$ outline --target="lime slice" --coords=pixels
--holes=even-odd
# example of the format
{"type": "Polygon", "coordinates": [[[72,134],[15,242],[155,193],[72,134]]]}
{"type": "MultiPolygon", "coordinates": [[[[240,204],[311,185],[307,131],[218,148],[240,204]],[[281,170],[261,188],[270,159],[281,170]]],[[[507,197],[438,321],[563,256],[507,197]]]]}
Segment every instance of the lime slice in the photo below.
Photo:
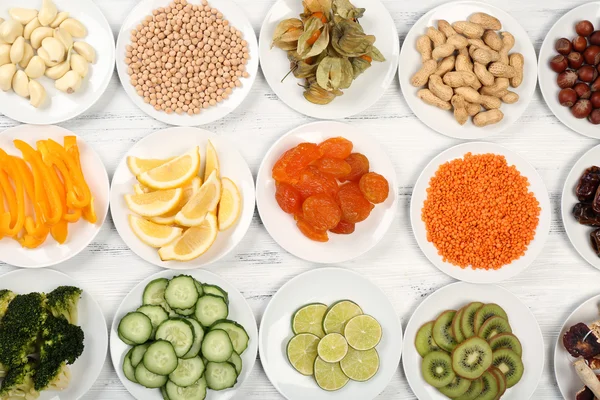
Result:
{"type": "Polygon", "coordinates": [[[340,363],[340,366],[345,375],[349,377],[352,380],[362,382],[369,380],[379,371],[379,356],[375,348],[373,349],[365,351],[359,351],[349,347],[347,354],[340,363]]]}
{"type": "Polygon", "coordinates": [[[382,330],[381,326],[376,319],[368,315],[361,315],[353,318],[349,321],[347,323],[344,330],[344,335],[350,346],[356,350],[369,350],[375,347],[380,342],[382,335],[382,330]]]}
{"type": "Polygon", "coordinates": [[[345,338],[341,334],[335,333],[331,333],[322,338],[318,345],[318,356],[324,361],[330,363],[335,363],[340,361],[346,356],[348,349],[348,344],[345,338]]]}
{"type": "Polygon", "coordinates": [[[305,306],[296,311],[292,318],[292,329],[294,334],[307,333],[313,334],[321,338],[325,336],[323,329],[323,319],[327,309],[326,305],[318,303],[314,303],[305,306]]]}
{"type": "Polygon", "coordinates": [[[343,372],[339,363],[328,363],[324,361],[318,356],[314,364],[314,376],[319,387],[327,391],[335,391],[341,389],[348,383],[349,379],[343,372]]]}
{"type": "Polygon", "coordinates": [[[300,373],[307,376],[313,375],[315,359],[317,358],[317,347],[320,340],[317,336],[310,334],[300,334],[293,337],[288,344],[287,349],[287,353],[288,359],[293,367],[300,373]]]}
{"type": "Polygon", "coordinates": [[[354,302],[348,300],[344,300],[336,303],[330,307],[325,316],[323,322],[323,326],[325,333],[343,333],[345,325],[349,320],[356,316],[363,314],[362,309],[354,302]]]}

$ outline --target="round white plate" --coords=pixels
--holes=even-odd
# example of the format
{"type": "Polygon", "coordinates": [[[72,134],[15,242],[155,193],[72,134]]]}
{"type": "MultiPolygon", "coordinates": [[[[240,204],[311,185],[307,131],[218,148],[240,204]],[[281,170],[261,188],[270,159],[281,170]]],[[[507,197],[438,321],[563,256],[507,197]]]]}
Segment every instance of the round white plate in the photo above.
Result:
{"type": "Polygon", "coordinates": [[[517,275],[529,266],[541,252],[548,235],[551,219],[551,208],[547,190],[543,181],[533,166],[519,155],[504,147],[495,144],[483,142],[473,142],[459,145],[446,150],[434,158],[425,168],[418,179],[413,191],[410,214],[412,228],[419,246],[428,259],[441,271],[458,280],[474,283],[494,283],[509,279],[517,275]],[[534,239],[529,245],[525,255],[498,270],[486,270],[467,268],[463,269],[444,261],[433,244],[427,240],[427,234],[425,225],[421,218],[422,209],[426,198],[430,180],[442,164],[458,158],[463,158],[465,154],[469,152],[473,154],[482,154],[491,153],[504,156],[509,166],[514,165],[520,173],[528,179],[530,183],[529,190],[533,192],[539,203],[541,210],[539,222],[534,239]]]}
{"type": "Polygon", "coordinates": [[[356,399],[367,400],[374,399],[385,389],[396,372],[400,361],[403,338],[401,322],[394,307],[386,296],[375,284],[353,271],[337,268],[320,268],[302,274],[289,281],[273,296],[265,311],[260,327],[259,346],[261,362],[270,381],[287,400],[339,400],[356,399]],[[292,367],[287,358],[285,349],[293,334],[291,327],[291,320],[294,312],[304,305],[317,302],[329,305],[344,299],[352,300],[360,306],[364,312],[376,318],[383,328],[382,340],[376,348],[380,357],[380,367],[378,373],[368,382],[350,382],[339,391],[329,392],[320,389],[313,378],[301,375],[292,367]]]}
{"type": "Polygon", "coordinates": [[[563,336],[570,327],[578,323],[583,323],[588,324],[597,321],[599,317],[600,294],[589,299],[574,310],[564,323],[557,338],[554,351],[554,370],[556,379],[561,393],[565,400],[575,399],[575,394],[585,386],[578,377],[572,364],[575,360],[563,346],[563,336]]]}
{"type": "MultiPolygon", "coordinates": [[[[241,356],[243,364],[242,372],[233,388],[222,391],[216,391],[208,390],[206,400],[228,400],[234,397],[250,375],[257,357],[258,347],[258,332],[256,320],[250,307],[243,296],[231,283],[216,275],[204,270],[195,270],[187,274],[203,283],[217,285],[226,291],[229,296],[229,314],[228,318],[242,325],[248,334],[250,339],[248,347],[241,356]]],[[[131,347],[122,342],[119,338],[117,329],[120,321],[128,312],[134,311],[142,305],[142,295],[147,284],[156,279],[161,278],[170,279],[179,274],[175,271],[164,271],[151,276],[140,283],[124,298],[115,315],[110,332],[110,352],[113,365],[120,380],[132,396],[138,400],[162,400],[160,389],[147,389],[126,379],[122,367],[124,358],[131,347]]]]}
{"type": "Polygon", "coordinates": [[[0,280],[2,289],[9,289],[18,294],[25,294],[33,292],[49,292],[60,286],[74,286],[82,289],[83,293],[78,306],[78,324],[84,332],[84,350],[82,354],[73,365],[69,366],[72,375],[67,389],[61,391],[59,395],[54,391],[43,391],[37,400],[55,400],[59,398],[77,400],[84,396],[96,381],[104,365],[107,353],[108,343],[107,325],[101,309],[98,304],[84,287],[74,280],[61,272],[46,269],[37,271],[27,270],[17,270],[1,276],[0,280]]]}
{"type": "Polygon", "coordinates": [[[385,6],[378,0],[353,0],[352,4],[358,7],[366,8],[366,12],[360,23],[367,34],[376,36],[375,46],[382,52],[386,59],[383,63],[373,62],[372,66],[354,82],[350,88],[344,90],[344,95],[335,99],[332,103],[325,105],[318,105],[308,102],[303,95],[304,90],[301,86],[304,82],[291,74],[281,83],[282,78],[289,72],[290,64],[285,51],[277,48],[271,49],[273,35],[278,24],[283,20],[289,18],[298,18],[303,11],[302,1],[298,0],[279,0],[273,6],[264,20],[259,37],[261,67],[269,85],[278,97],[288,106],[298,112],[314,118],[323,119],[342,119],[361,113],[376,103],[391,84],[396,73],[399,54],[399,37],[394,21],[385,6]]]}
{"type": "Polygon", "coordinates": [[[365,253],[375,246],[387,232],[395,217],[398,193],[395,169],[384,148],[365,132],[354,127],[340,122],[326,121],[307,124],[291,131],[280,138],[270,149],[263,160],[257,176],[257,204],[261,219],[268,232],[280,246],[297,257],[316,263],[339,263],[351,260],[365,253]],[[275,198],[276,188],[271,169],[284,152],[303,142],[319,143],[327,139],[341,136],[354,143],[353,152],[363,153],[370,160],[370,169],[384,176],[389,182],[390,193],[386,201],[376,205],[368,219],[356,225],[356,231],[350,235],[329,234],[329,242],[324,243],[312,241],[300,232],[293,217],[281,210],[275,198]]]}
{"type": "Polygon", "coordinates": [[[439,314],[448,309],[458,309],[472,302],[495,303],[499,305],[507,312],[513,332],[519,339],[523,346],[523,360],[525,372],[520,382],[512,388],[501,398],[509,400],[517,400],[530,399],[537,387],[543,372],[545,355],[542,332],[534,316],[526,305],[512,293],[502,287],[491,285],[476,285],[459,282],[443,287],[427,297],[417,308],[406,327],[403,351],[403,368],[412,391],[421,400],[440,400],[447,399],[439,391],[426,383],[421,374],[421,363],[422,359],[416,350],[414,344],[417,331],[423,324],[436,319],[439,314]]]}
{"type": "MultiPolygon", "coordinates": [[[[113,74],[115,63],[115,41],[110,25],[93,0],[53,0],[59,12],[64,11],[69,12],[70,16],[80,21],[88,29],[88,35],[84,38],[74,40],[88,42],[96,50],[96,62],[90,66],[88,76],[84,79],[80,90],[73,94],[66,94],[56,89],[54,85],[54,81],[46,77],[42,77],[37,80],[45,89],[47,93],[47,101],[39,108],[35,108],[29,104],[29,99],[24,99],[12,91],[6,92],[0,91],[0,113],[20,122],[39,125],[55,124],[72,119],[84,113],[98,101],[105,91],[113,74]]],[[[4,0],[0,12],[0,17],[8,19],[8,9],[15,7],[34,8],[39,10],[41,6],[41,0],[4,0]]]]}
{"type": "Polygon", "coordinates": [[[245,235],[251,223],[254,211],[255,202],[254,181],[250,170],[246,162],[234,146],[224,138],[202,129],[189,127],[180,127],[156,131],[137,142],[124,157],[117,168],[112,181],[110,198],[112,219],[120,236],[132,251],[145,260],[160,267],[174,269],[193,269],[210,264],[220,259],[233,250],[245,235]],[[205,155],[208,140],[212,141],[219,157],[221,177],[228,177],[237,185],[242,197],[242,212],[236,224],[227,231],[219,232],[216,240],[206,253],[194,260],[186,262],[170,261],[161,261],[157,250],[143,243],[131,230],[128,221],[129,210],[124,199],[124,194],[133,194],[133,186],[137,181],[127,166],[127,156],[134,156],[145,158],[167,158],[182,155],[194,146],[200,146],[202,162],[201,171],[204,171],[205,155]]]}
{"type": "Polygon", "coordinates": [[[81,219],[75,223],[70,223],[67,240],[65,244],[60,245],[49,235],[45,243],[36,249],[24,249],[17,241],[6,238],[0,241],[0,261],[14,266],[26,268],[40,268],[55,265],[65,261],[75,256],[85,249],[94,239],[100,230],[108,213],[109,199],[109,180],[104,164],[94,149],[81,138],[72,132],[57,126],[46,126],[21,125],[7,129],[0,133],[0,147],[9,154],[19,156],[23,155],[13,146],[13,140],[20,139],[36,148],[35,142],[39,140],[53,139],[62,145],[66,136],[76,136],[81,158],[82,169],[86,180],[94,197],[96,214],[98,219],[95,225],[81,219]]]}
{"type": "MultiPolygon", "coordinates": [[[[171,114],[155,110],[153,106],[144,102],[143,98],[138,95],[135,89],[131,84],[127,65],[125,61],[126,46],[130,44],[130,33],[146,16],[151,15],[152,11],[160,7],[166,7],[171,2],[168,0],[141,0],[130,12],[122,24],[117,41],[117,71],[123,87],[130,98],[143,112],[155,119],[171,125],[182,126],[194,126],[207,124],[222,118],[235,110],[249,94],[256,78],[259,63],[258,50],[258,45],[255,33],[244,11],[233,0],[213,0],[209,2],[210,6],[217,8],[232,25],[243,33],[243,37],[248,43],[250,58],[246,66],[249,78],[240,78],[243,87],[234,89],[229,98],[216,106],[201,110],[200,114],[191,116],[186,114],[179,115],[175,113],[171,114]]],[[[187,0],[191,4],[200,4],[201,0],[187,0]]]]}
{"type": "Polygon", "coordinates": [[[561,215],[564,226],[570,241],[579,254],[590,264],[596,268],[600,269],[600,259],[593,249],[590,240],[590,233],[597,228],[582,225],[577,222],[572,214],[573,207],[579,202],[575,193],[575,190],[581,176],[586,169],[594,165],[598,166],[600,158],[600,144],[586,152],[575,164],[571,170],[565,182],[563,189],[561,200],[561,215]]]}
{"type": "Polygon", "coordinates": [[[415,23],[405,38],[400,57],[399,77],[402,91],[407,102],[414,114],[425,124],[432,129],[447,136],[462,139],[474,139],[488,137],[504,130],[518,119],[522,115],[532,99],[537,81],[537,60],[535,50],[527,33],[511,15],[504,11],[486,3],[473,1],[458,1],[444,4],[428,12],[415,23]],[[502,31],[509,31],[515,38],[515,47],[510,51],[522,53],[525,60],[523,84],[519,87],[509,89],[519,94],[520,98],[516,104],[503,104],[501,110],[504,114],[504,119],[499,123],[482,128],[476,127],[470,119],[463,127],[457,123],[452,112],[442,110],[424,103],[417,95],[419,88],[413,87],[410,83],[411,76],[420,69],[422,64],[420,55],[416,49],[416,41],[419,36],[424,34],[429,26],[437,26],[438,19],[444,19],[451,23],[462,20],[466,20],[468,16],[476,12],[485,12],[499,18],[502,24],[502,31]]]}
{"type": "Polygon", "coordinates": [[[569,128],[580,134],[597,139],[600,138],[600,127],[591,123],[586,119],[578,119],[573,116],[569,108],[561,106],[558,100],[558,95],[561,89],[557,85],[556,81],[558,74],[551,70],[549,66],[549,62],[554,56],[558,55],[554,48],[556,40],[565,37],[569,39],[576,37],[575,26],[578,21],[586,19],[592,21],[596,29],[600,29],[600,24],[597,19],[600,15],[600,2],[591,2],[575,8],[566,13],[555,23],[546,36],[540,50],[538,72],[540,88],[546,103],[556,117],[565,125],[569,128]]]}

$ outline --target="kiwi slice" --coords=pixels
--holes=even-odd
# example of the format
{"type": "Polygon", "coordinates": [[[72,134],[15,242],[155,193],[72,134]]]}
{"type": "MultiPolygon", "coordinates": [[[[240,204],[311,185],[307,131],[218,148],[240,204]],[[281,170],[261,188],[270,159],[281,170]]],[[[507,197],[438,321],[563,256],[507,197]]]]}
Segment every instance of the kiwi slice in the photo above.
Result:
{"type": "Polygon", "coordinates": [[[502,372],[496,367],[492,366],[489,370],[490,373],[496,377],[499,387],[499,392],[496,399],[500,399],[501,396],[503,396],[507,389],[507,383],[506,378],[502,372]]]}
{"type": "Polygon", "coordinates": [[[512,329],[510,325],[507,320],[499,316],[495,316],[490,318],[485,321],[478,332],[478,336],[486,340],[489,340],[495,336],[502,333],[512,333],[512,329]]]}
{"type": "Polygon", "coordinates": [[[522,347],[521,343],[517,337],[511,333],[501,333],[489,339],[488,342],[490,346],[494,352],[500,349],[509,349],[513,351],[522,358],[522,347]]]}
{"type": "Polygon", "coordinates": [[[452,361],[450,355],[441,351],[435,351],[428,354],[423,358],[422,365],[422,372],[424,380],[432,386],[436,388],[440,388],[448,385],[455,379],[455,374],[452,368],[452,361]]]}
{"type": "Polygon", "coordinates": [[[496,304],[490,303],[482,306],[476,313],[474,319],[474,332],[478,332],[485,321],[490,318],[495,316],[499,316],[503,318],[508,321],[508,317],[506,313],[500,306],[496,304]]]}
{"type": "Polygon", "coordinates": [[[476,335],[474,328],[474,320],[476,312],[484,305],[480,302],[473,302],[464,307],[464,311],[462,315],[461,322],[461,330],[466,339],[470,338],[476,335]]]}
{"type": "Polygon", "coordinates": [[[494,400],[497,398],[499,391],[499,385],[496,377],[491,373],[486,371],[481,378],[483,383],[483,387],[481,392],[476,398],[479,400],[494,400]]]}
{"type": "Polygon", "coordinates": [[[492,365],[493,357],[493,353],[490,346],[484,339],[478,337],[474,337],[467,340],[456,347],[452,354],[452,367],[456,374],[467,379],[477,379],[492,365]]]}
{"type": "Polygon", "coordinates": [[[421,326],[417,332],[415,340],[415,346],[417,351],[421,357],[425,357],[428,354],[433,351],[439,351],[440,349],[435,343],[432,336],[432,332],[434,321],[431,321],[421,326]]]}
{"type": "Polygon", "coordinates": [[[440,392],[451,399],[462,395],[468,390],[471,384],[469,380],[456,376],[451,383],[443,387],[438,389],[440,392]]]}
{"type": "Polygon", "coordinates": [[[502,372],[506,378],[508,388],[512,387],[518,383],[522,377],[524,370],[524,366],[520,357],[514,351],[507,349],[500,349],[493,353],[493,359],[492,364],[502,372]]]}
{"type": "Polygon", "coordinates": [[[464,308],[461,308],[455,315],[452,322],[451,328],[451,332],[457,343],[461,343],[462,342],[466,339],[461,329],[460,324],[464,310],[464,308]]]}
{"type": "Polygon", "coordinates": [[[452,352],[452,351],[458,344],[453,336],[451,332],[451,327],[456,311],[452,310],[448,310],[439,315],[434,323],[432,331],[432,336],[437,346],[448,352],[452,352]]]}
{"type": "Polygon", "coordinates": [[[483,382],[481,378],[478,378],[477,380],[471,381],[469,389],[463,394],[462,395],[455,398],[455,400],[473,400],[477,399],[480,393],[482,392],[483,388],[483,382]]]}

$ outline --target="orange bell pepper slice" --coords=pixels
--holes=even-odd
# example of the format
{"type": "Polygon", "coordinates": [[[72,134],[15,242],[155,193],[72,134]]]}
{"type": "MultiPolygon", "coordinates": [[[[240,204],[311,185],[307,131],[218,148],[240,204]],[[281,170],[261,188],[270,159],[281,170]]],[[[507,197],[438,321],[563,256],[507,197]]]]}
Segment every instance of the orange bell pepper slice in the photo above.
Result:
{"type": "Polygon", "coordinates": [[[73,187],[73,195],[70,191],[67,195],[69,199],[73,204],[77,204],[77,208],[82,208],[88,205],[91,200],[91,193],[80,166],[75,162],[75,158],[67,153],[67,151],[59,144],[51,139],[48,139],[45,143],[50,151],[62,160],[68,169],[73,187]]]}
{"type": "Polygon", "coordinates": [[[13,156],[12,158],[24,182],[25,190],[34,211],[34,217],[26,215],[25,222],[25,228],[28,235],[39,236],[43,234],[45,226],[42,219],[43,212],[39,202],[36,198],[36,185],[40,186],[41,183],[39,175],[36,182],[36,178],[23,159],[13,156]]]}
{"type": "MultiPolygon", "coordinates": [[[[66,136],[64,139],[64,147],[67,153],[73,158],[75,162],[77,167],[81,170],[81,166],[79,149],[77,143],[77,136],[66,136]]],[[[94,197],[92,194],[89,205],[82,209],[82,214],[84,219],[93,224],[97,223],[97,216],[95,210],[94,197]]]]}
{"type": "Polygon", "coordinates": [[[57,155],[51,152],[49,149],[47,141],[38,141],[37,144],[38,150],[42,156],[42,159],[47,166],[56,174],[55,167],[59,171],[62,177],[62,181],[57,177],[53,177],[56,187],[60,186],[61,192],[61,197],[65,210],[68,208],[81,208],[87,205],[87,203],[80,201],[75,192],[71,173],[65,162],[57,155]]]}
{"type": "Polygon", "coordinates": [[[25,219],[25,207],[24,184],[16,165],[12,159],[7,153],[0,149],[0,167],[3,171],[0,177],[2,187],[5,195],[10,192],[15,195],[13,197],[9,195],[9,206],[11,210],[11,224],[8,226],[4,225],[2,229],[4,235],[13,237],[18,235],[21,231],[24,225],[25,219]],[[13,193],[8,177],[15,183],[15,190],[13,193]]]}
{"type": "Polygon", "coordinates": [[[64,244],[66,241],[68,234],[68,222],[64,220],[61,220],[60,222],[55,225],[51,227],[50,231],[53,238],[60,244],[64,244]]]}
{"type": "Polygon", "coordinates": [[[93,196],[91,198],[90,204],[82,209],[82,215],[85,220],[92,224],[96,223],[98,219],[96,214],[94,202],[95,200],[93,196]]]}
{"type": "Polygon", "coordinates": [[[50,231],[48,227],[42,224],[42,229],[38,235],[32,235],[26,234],[21,238],[17,239],[21,246],[25,248],[33,249],[38,247],[45,242],[50,231]]]}

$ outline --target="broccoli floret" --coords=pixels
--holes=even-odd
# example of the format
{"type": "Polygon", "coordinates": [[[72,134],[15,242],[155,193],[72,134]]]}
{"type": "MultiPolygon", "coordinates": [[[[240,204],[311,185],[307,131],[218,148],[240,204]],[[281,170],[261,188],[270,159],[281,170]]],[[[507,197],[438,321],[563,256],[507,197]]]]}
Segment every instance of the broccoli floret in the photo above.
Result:
{"type": "Polygon", "coordinates": [[[78,303],[82,293],[81,289],[71,286],[62,286],[58,287],[47,295],[47,307],[52,314],[54,316],[58,318],[65,318],[70,324],[77,324],[78,314],[78,303]]]}
{"type": "Polygon", "coordinates": [[[49,315],[43,325],[41,343],[39,352],[40,354],[40,366],[46,363],[50,363],[56,366],[63,362],[73,364],[77,358],[81,355],[84,349],[84,331],[78,326],[69,324],[66,320],[49,315]]]}
{"type": "Polygon", "coordinates": [[[7,310],[10,303],[16,296],[12,291],[8,290],[0,290],[0,320],[2,319],[7,310]]]}
{"type": "Polygon", "coordinates": [[[36,391],[40,392],[44,390],[56,390],[58,391],[66,389],[69,385],[71,374],[69,369],[65,362],[60,362],[48,361],[46,362],[41,362],[36,371],[34,381],[36,382],[34,387],[36,391]]]}
{"type": "Polygon", "coordinates": [[[1,378],[5,377],[8,372],[8,368],[1,364],[0,365],[0,378],[1,378]]]}
{"type": "Polygon", "coordinates": [[[5,398],[11,399],[16,398],[22,399],[31,398],[37,398],[40,394],[35,390],[33,377],[35,370],[33,363],[29,362],[10,370],[2,382],[2,386],[0,388],[0,398],[4,399],[5,398]]]}

